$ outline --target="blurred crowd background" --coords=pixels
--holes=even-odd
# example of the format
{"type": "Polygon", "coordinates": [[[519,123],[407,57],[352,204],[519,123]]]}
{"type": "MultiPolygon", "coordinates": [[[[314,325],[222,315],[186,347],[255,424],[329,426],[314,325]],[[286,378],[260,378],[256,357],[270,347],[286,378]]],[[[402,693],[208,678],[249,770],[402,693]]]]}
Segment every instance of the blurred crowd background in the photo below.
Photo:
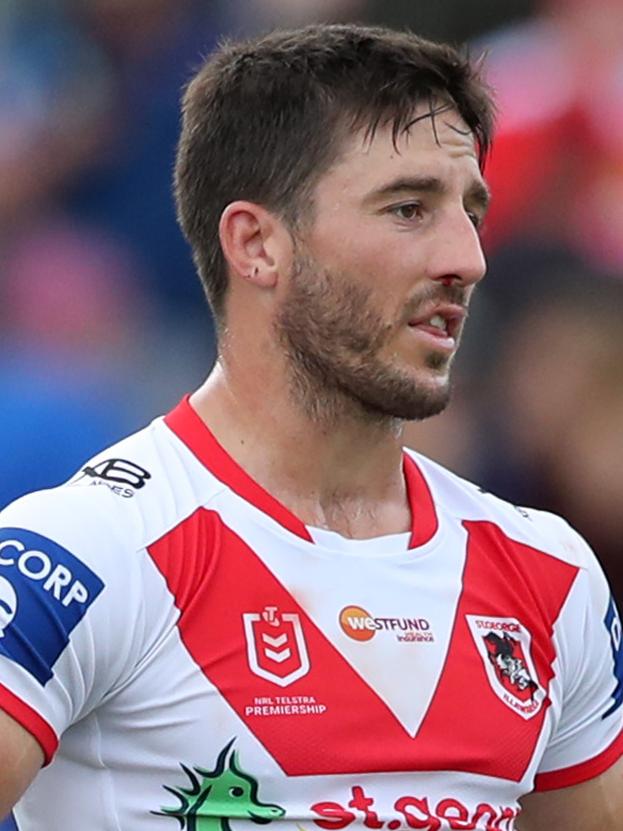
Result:
{"type": "Polygon", "coordinates": [[[176,225],[170,184],[178,126],[180,89],[220,38],[315,21],[357,21],[407,27],[425,36],[469,44],[473,54],[486,53],[487,74],[499,100],[498,138],[487,173],[495,197],[484,237],[490,272],[478,295],[456,373],[454,400],[445,415],[409,428],[409,441],[417,448],[507,499],[560,512],[590,540],[608,573],[620,603],[623,597],[623,2],[617,0],[206,0],[0,0],[0,380],[2,390],[0,444],[0,506],[27,491],[63,481],[93,453],[169,408],[206,376],[214,357],[213,327],[186,246],[176,225]]]}

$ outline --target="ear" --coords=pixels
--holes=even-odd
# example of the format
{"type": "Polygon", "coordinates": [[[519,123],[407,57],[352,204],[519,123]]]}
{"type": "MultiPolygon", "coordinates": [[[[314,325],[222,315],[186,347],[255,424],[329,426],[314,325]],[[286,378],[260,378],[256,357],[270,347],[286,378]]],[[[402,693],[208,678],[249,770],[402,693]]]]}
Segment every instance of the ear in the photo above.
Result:
{"type": "Polygon", "coordinates": [[[224,256],[229,265],[233,279],[237,276],[262,288],[274,288],[277,284],[279,273],[283,271],[291,257],[292,243],[290,235],[282,221],[272,213],[262,206],[252,202],[239,200],[229,204],[222,213],[219,225],[219,237],[224,256]]]}

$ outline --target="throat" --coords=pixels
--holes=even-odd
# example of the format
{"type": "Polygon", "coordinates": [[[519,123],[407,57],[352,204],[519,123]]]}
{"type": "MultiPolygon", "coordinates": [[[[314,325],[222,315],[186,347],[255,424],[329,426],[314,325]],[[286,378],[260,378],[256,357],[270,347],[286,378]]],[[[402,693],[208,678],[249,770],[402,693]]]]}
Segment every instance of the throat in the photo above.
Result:
{"type": "Polygon", "coordinates": [[[377,555],[381,549],[384,554],[392,554],[406,551],[410,546],[412,536],[410,531],[394,534],[376,536],[369,538],[347,538],[335,532],[306,526],[308,531],[315,544],[322,548],[362,556],[377,555]]]}
{"type": "Polygon", "coordinates": [[[406,504],[386,506],[366,506],[354,503],[333,502],[329,508],[312,510],[302,508],[297,514],[311,530],[317,529],[320,533],[329,532],[351,540],[362,540],[408,533],[412,527],[410,506],[406,504]]]}

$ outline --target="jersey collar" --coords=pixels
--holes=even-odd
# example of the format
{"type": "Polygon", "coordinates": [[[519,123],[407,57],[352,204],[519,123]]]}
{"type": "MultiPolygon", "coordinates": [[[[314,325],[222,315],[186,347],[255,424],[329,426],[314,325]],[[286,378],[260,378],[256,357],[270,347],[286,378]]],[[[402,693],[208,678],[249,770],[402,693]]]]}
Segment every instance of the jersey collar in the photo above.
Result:
{"type": "MultiPolygon", "coordinates": [[[[289,531],[313,544],[312,538],[303,522],[246,473],[218,442],[210,430],[191,405],[188,394],[164,419],[165,423],[209,471],[238,495],[272,518],[289,531]]],[[[409,549],[425,545],[437,531],[438,521],[430,489],[418,465],[410,455],[403,453],[403,468],[412,519],[409,549]]]]}

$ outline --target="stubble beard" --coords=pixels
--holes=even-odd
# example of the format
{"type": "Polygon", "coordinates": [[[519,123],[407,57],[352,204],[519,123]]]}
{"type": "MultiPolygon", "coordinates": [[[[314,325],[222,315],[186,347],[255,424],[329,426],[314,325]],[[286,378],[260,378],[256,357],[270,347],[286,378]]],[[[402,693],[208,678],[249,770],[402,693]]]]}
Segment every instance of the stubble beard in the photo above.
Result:
{"type": "MultiPolygon", "coordinates": [[[[334,274],[315,263],[310,257],[299,254],[295,261],[288,291],[275,322],[276,332],[285,351],[290,377],[291,392],[296,401],[314,421],[330,425],[346,418],[378,424],[397,424],[404,420],[421,420],[442,413],[450,400],[450,383],[429,386],[380,357],[382,348],[395,331],[395,325],[385,323],[376,309],[370,291],[344,274],[334,274]]],[[[426,368],[440,372],[447,368],[450,358],[432,350],[425,358],[426,368]]]]}

